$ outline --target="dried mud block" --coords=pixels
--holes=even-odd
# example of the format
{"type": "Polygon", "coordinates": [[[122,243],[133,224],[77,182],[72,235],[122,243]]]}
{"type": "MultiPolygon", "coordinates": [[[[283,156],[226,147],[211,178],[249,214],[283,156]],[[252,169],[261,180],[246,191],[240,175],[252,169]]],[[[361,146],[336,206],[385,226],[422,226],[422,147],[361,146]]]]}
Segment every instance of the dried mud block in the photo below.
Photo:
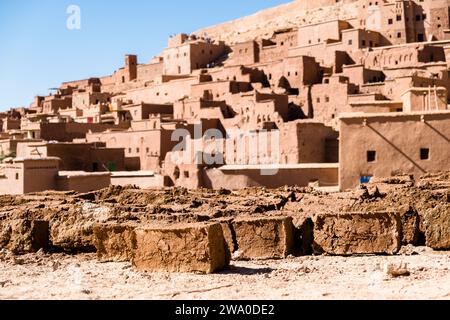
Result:
{"type": "Polygon", "coordinates": [[[136,248],[133,260],[133,264],[139,271],[158,272],[192,272],[211,273],[223,269],[229,265],[229,256],[227,252],[221,225],[218,223],[198,223],[194,224],[185,224],[169,226],[159,226],[139,228],[135,230],[136,236],[136,248]]]}
{"type": "Polygon", "coordinates": [[[402,224],[402,245],[408,245],[410,244],[415,245],[419,245],[420,229],[420,217],[418,213],[415,209],[410,206],[405,206],[399,209],[399,214],[401,218],[402,224]]]}
{"type": "Polygon", "coordinates": [[[433,209],[428,211],[425,215],[424,222],[426,230],[425,234],[426,238],[426,245],[431,248],[437,250],[446,250],[450,249],[450,204],[440,204],[433,209]]]}
{"type": "Polygon", "coordinates": [[[259,260],[268,259],[280,259],[285,258],[292,253],[294,245],[294,226],[291,217],[250,217],[246,218],[238,218],[233,223],[233,228],[236,234],[236,238],[238,247],[238,252],[237,259],[242,259],[246,260],[251,259],[259,260]]]}
{"type": "Polygon", "coordinates": [[[344,214],[319,214],[316,218],[314,224],[314,241],[313,245],[315,254],[343,255],[366,254],[397,254],[401,247],[401,229],[402,227],[400,217],[394,213],[346,213],[344,214]]]}
{"type": "Polygon", "coordinates": [[[97,250],[97,256],[100,262],[118,262],[131,261],[132,259],[134,250],[136,246],[136,237],[134,231],[137,225],[131,224],[109,224],[99,224],[94,227],[94,243],[97,250]]]}
{"type": "Polygon", "coordinates": [[[49,244],[49,221],[21,219],[15,219],[17,220],[0,221],[0,248],[5,248],[16,254],[20,254],[33,253],[38,251],[41,249],[47,249],[49,244]]]}
{"type": "Polygon", "coordinates": [[[235,252],[237,250],[237,246],[235,238],[235,233],[233,227],[233,218],[220,218],[213,221],[221,224],[222,230],[226,246],[231,258],[231,254],[235,252]]]}

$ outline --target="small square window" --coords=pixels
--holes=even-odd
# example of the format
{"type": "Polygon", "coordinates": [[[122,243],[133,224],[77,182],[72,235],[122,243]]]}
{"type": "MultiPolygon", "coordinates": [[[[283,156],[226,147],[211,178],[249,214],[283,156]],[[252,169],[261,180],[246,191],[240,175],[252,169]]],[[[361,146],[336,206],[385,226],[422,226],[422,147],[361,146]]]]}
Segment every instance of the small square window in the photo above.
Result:
{"type": "Polygon", "coordinates": [[[420,153],[420,159],[423,160],[429,160],[430,158],[430,150],[427,148],[421,148],[420,153]]]}
{"type": "Polygon", "coordinates": [[[367,154],[367,162],[375,162],[376,160],[376,151],[368,151],[367,154]]]}
{"type": "Polygon", "coordinates": [[[402,35],[401,32],[398,32],[397,34],[397,38],[401,38],[402,35]]]}
{"type": "Polygon", "coordinates": [[[397,15],[396,18],[397,21],[401,21],[402,20],[402,16],[401,15],[397,15]]]}
{"type": "Polygon", "coordinates": [[[348,45],[352,45],[353,43],[352,39],[348,40],[348,45]]]}
{"type": "Polygon", "coordinates": [[[393,24],[393,19],[388,19],[388,23],[389,25],[393,24]]]}

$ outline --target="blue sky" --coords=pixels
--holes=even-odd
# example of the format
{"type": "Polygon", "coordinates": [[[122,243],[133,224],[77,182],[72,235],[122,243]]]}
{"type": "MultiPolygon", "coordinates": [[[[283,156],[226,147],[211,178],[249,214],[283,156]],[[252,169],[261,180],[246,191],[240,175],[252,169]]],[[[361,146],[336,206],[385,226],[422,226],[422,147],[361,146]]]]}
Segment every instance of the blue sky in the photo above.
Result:
{"type": "Polygon", "coordinates": [[[123,65],[123,55],[128,54],[138,54],[140,63],[146,63],[166,46],[168,37],[173,34],[182,32],[189,33],[204,27],[216,24],[250,14],[262,9],[289,2],[289,0],[237,0],[225,1],[203,0],[166,0],[160,1],[146,0],[0,0],[0,111],[17,106],[28,106],[35,95],[47,95],[49,88],[58,87],[61,82],[109,74],[123,65]],[[66,23],[69,16],[66,12],[69,5],[78,5],[81,10],[81,30],[67,30],[66,23]]]}

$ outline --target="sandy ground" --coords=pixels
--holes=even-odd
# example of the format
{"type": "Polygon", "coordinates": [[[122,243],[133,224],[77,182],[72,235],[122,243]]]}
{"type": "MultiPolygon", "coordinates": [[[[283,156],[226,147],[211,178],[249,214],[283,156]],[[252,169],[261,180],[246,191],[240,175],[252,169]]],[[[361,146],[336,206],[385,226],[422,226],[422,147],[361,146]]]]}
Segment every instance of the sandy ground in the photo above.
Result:
{"type": "Polygon", "coordinates": [[[375,256],[353,257],[302,257],[276,261],[233,262],[229,270],[213,275],[179,274],[154,273],[150,274],[134,272],[130,263],[98,263],[94,255],[90,254],[71,256],[60,254],[48,255],[41,253],[23,256],[14,256],[5,251],[0,252],[0,299],[189,299],[277,299],[450,299],[450,252],[434,252],[426,248],[410,248],[408,255],[385,257],[375,256]],[[411,275],[395,278],[386,273],[387,265],[399,265],[407,263],[411,275]]]}

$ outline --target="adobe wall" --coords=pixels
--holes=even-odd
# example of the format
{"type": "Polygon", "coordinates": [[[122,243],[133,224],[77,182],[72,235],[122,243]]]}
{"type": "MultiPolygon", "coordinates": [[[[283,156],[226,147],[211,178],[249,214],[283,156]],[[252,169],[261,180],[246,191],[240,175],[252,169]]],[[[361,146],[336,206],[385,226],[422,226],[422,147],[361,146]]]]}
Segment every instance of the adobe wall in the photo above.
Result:
{"type": "Polygon", "coordinates": [[[140,105],[123,106],[122,109],[128,111],[133,121],[145,120],[150,118],[151,115],[164,114],[169,115],[173,114],[173,105],[169,104],[138,104],[140,105]]]}
{"type": "Polygon", "coordinates": [[[281,134],[280,148],[281,150],[281,164],[287,164],[310,163],[325,163],[330,162],[330,159],[338,159],[337,150],[331,150],[327,148],[327,143],[332,140],[337,140],[339,134],[330,127],[327,127],[321,123],[300,121],[286,123],[281,134]]]}
{"type": "Polygon", "coordinates": [[[125,157],[123,148],[92,148],[90,151],[90,159],[91,163],[88,163],[88,166],[85,165],[84,171],[91,172],[117,171],[121,171],[125,170],[125,157]]]}
{"type": "Polygon", "coordinates": [[[161,117],[152,117],[149,119],[139,120],[135,120],[131,122],[131,128],[134,132],[135,131],[155,130],[161,127],[161,117]]]}
{"type": "Polygon", "coordinates": [[[233,81],[221,80],[222,81],[210,82],[206,82],[192,85],[191,90],[190,97],[195,98],[202,98],[206,97],[209,100],[223,100],[224,96],[228,94],[236,94],[242,92],[247,92],[252,90],[252,87],[250,83],[233,81]],[[205,96],[205,92],[208,94],[205,96]]]}
{"type": "Polygon", "coordinates": [[[160,159],[164,159],[167,152],[173,149],[176,143],[171,141],[171,130],[158,130],[136,131],[106,132],[95,134],[87,134],[86,137],[87,142],[94,142],[101,141],[106,143],[107,148],[115,148],[124,149],[125,153],[125,170],[142,170],[155,169],[147,167],[147,157],[152,156],[160,159]]]}
{"type": "Polygon", "coordinates": [[[77,109],[83,109],[87,108],[92,105],[95,105],[108,102],[108,99],[109,95],[104,93],[100,93],[96,92],[92,93],[88,92],[80,92],[78,93],[73,93],[72,98],[72,108],[77,109]]]}
{"type": "Polygon", "coordinates": [[[24,182],[23,167],[24,167],[23,163],[10,163],[6,164],[0,164],[0,195],[17,195],[24,194],[24,182]]]}
{"type": "Polygon", "coordinates": [[[55,190],[62,191],[75,191],[80,193],[84,193],[93,191],[98,190],[109,187],[111,183],[111,177],[109,173],[94,173],[88,174],[84,173],[68,172],[60,172],[60,174],[55,178],[56,186],[55,190]]]}
{"type": "Polygon", "coordinates": [[[75,139],[80,139],[84,138],[89,131],[94,132],[101,132],[105,131],[109,129],[120,128],[120,127],[114,125],[104,124],[77,123],[42,123],[41,126],[40,138],[47,141],[71,142],[75,139]]]}
{"type": "Polygon", "coordinates": [[[351,25],[346,21],[338,20],[330,21],[330,22],[314,24],[299,28],[298,33],[298,46],[301,47],[310,45],[315,44],[319,44],[327,40],[334,40],[339,41],[341,38],[341,33],[343,30],[351,28],[351,25]]]}
{"type": "Polygon", "coordinates": [[[62,144],[32,145],[22,144],[22,150],[17,154],[21,156],[34,157],[57,157],[61,159],[60,166],[60,170],[69,171],[76,171],[97,172],[108,171],[108,166],[113,167],[117,170],[123,170],[124,166],[124,154],[123,149],[115,149],[95,148],[91,145],[87,144],[62,144]]]}
{"type": "Polygon", "coordinates": [[[355,61],[355,62],[364,64],[368,68],[380,69],[407,67],[416,67],[421,64],[431,62],[446,61],[445,51],[442,47],[430,45],[418,44],[405,44],[403,45],[391,46],[379,48],[376,48],[372,51],[366,52],[350,53],[355,61]]]}
{"type": "Polygon", "coordinates": [[[385,76],[383,72],[378,70],[373,70],[367,69],[362,65],[350,65],[345,67],[344,65],[342,75],[349,78],[349,82],[358,85],[369,83],[376,83],[385,81],[385,76]]]}
{"type": "Polygon", "coordinates": [[[228,170],[212,169],[203,171],[203,182],[205,187],[213,189],[218,189],[223,188],[233,190],[242,189],[248,187],[256,187],[279,188],[285,186],[292,186],[307,187],[310,183],[319,181],[320,186],[334,186],[338,184],[338,166],[329,166],[323,165],[323,168],[307,168],[309,167],[290,169],[280,169],[278,173],[274,175],[261,176],[261,169],[244,169],[228,170]]]}
{"type": "Polygon", "coordinates": [[[448,160],[450,155],[450,112],[440,112],[438,113],[393,114],[363,115],[350,115],[341,117],[340,140],[340,186],[342,190],[355,187],[359,184],[361,176],[387,177],[398,173],[420,175],[430,172],[434,172],[450,170],[450,164],[448,160]],[[421,159],[421,149],[429,149],[429,159],[421,159]],[[376,152],[374,161],[368,161],[368,151],[376,152]]]}
{"type": "Polygon", "coordinates": [[[42,140],[38,140],[30,139],[31,140],[23,139],[8,139],[4,140],[0,140],[0,155],[7,155],[11,153],[16,153],[17,156],[22,156],[24,155],[19,155],[18,145],[22,144],[20,143],[26,143],[39,142],[42,140]]]}
{"type": "Polygon", "coordinates": [[[59,158],[48,158],[46,159],[25,159],[23,162],[24,165],[23,170],[23,181],[24,185],[23,192],[24,193],[40,192],[48,190],[56,190],[56,177],[58,173],[59,167],[59,158]]]}
{"type": "Polygon", "coordinates": [[[186,99],[174,103],[174,118],[177,119],[190,120],[197,119],[221,119],[224,117],[222,111],[227,108],[225,101],[214,101],[199,99],[186,99]]]}
{"type": "Polygon", "coordinates": [[[155,78],[162,75],[164,66],[162,61],[158,63],[148,64],[142,64],[137,66],[137,80],[142,82],[149,81],[154,81],[155,78]]]}
{"type": "Polygon", "coordinates": [[[135,103],[149,103],[162,104],[171,103],[174,101],[190,96],[191,90],[191,85],[198,83],[198,79],[195,77],[191,77],[189,78],[180,80],[176,80],[169,82],[156,85],[149,87],[145,87],[141,89],[136,89],[127,91],[125,95],[117,97],[126,100],[131,100],[135,103]]]}
{"type": "Polygon", "coordinates": [[[257,42],[253,40],[249,41],[235,44],[232,48],[232,54],[230,59],[226,63],[230,65],[249,65],[260,62],[260,50],[259,46],[257,42]]]}
{"type": "Polygon", "coordinates": [[[448,110],[448,93],[446,88],[431,87],[427,88],[413,88],[408,89],[402,96],[403,106],[403,110],[406,112],[410,112],[438,110],[448,110]]]}
{"type": "Polygon", "coordinates": [[[13,130],[20,130],[20,125],[21,121],[19,119],[15,119],[7,118],[3,120],[2,130],[3,129],[4,131],[13,130]]]}
{"type": "Polygon", "coordinates": [[[131,185],[136,186],[142,189],[146,189],[163,188],[168,185],[165,177],[160,175],[146,175],[138,174],[134,176],[132,172],[128,172],[123,174],[113,174],[111,177],[111,184],[118,186],[124,186],[131,185]]]}
{"type": "Polygon", "coordinates": [[[193,70],[204,68],[209,64],[221,57],[225,54],[225,48],[224,43],[211,43],[200,41],[196,41],[192,42],[188,42],[177,47],[171,47],[164,49],[163,56],[164,65],[163,74],[168,75],[182,75],[191,74],[193,70]]]}
{"type": "Polygon", "coordinates": [[[51,114],[55,114],[61,109],[66,109],[71,108],[72,104],[72,98],[66,97],[62,98],[58,98],[53,96],[50,99],[43,102],[43,113],[51,114]]]}
{"type": "Polygon", "coordinates": [[[317,84],[311,87],[309,96],[306,97],[307,101],[310,101],[313,112],[313,116],[315,120],[325,123],[327,125],[337,126],[337,119],[340,113],[352,111],[349,106],[347,98],[349,93],[353,93],[357,89],[350,84],[338,81],[339,80],[335,78],[330,80],[330,84],[317,84]]]}

